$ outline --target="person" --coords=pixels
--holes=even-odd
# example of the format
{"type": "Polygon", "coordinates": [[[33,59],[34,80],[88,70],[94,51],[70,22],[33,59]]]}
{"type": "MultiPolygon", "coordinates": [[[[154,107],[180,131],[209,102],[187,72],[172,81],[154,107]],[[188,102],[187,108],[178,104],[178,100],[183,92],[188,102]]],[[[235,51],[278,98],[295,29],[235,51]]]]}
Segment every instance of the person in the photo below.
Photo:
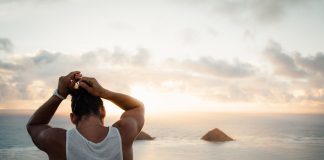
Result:
{"type": "Polygon", "coordinates": [[[104,88],[99,84],[95,78],[83,77],[79,71],[75,71],[59,78],[58,87],[54,94],[33,114],[26,126],[28,132],[35,145],[41,150],[47,153],[50,160],[63,159],[73,160],[76,159],[94,159],[99,160],[104,159],[129,160],[133,159],[133,155],[132,144],[141,130],[144,124],[144,106],[142,102],[130,96],[121,93],[117,93],[104,88]],[[49,123],[60,104],[70,93],[72,96],[71,111],[70,118],[75,127],[69,130],[51,127],[49,123]],[[111,126],[104,126],[104,118],[106,114],[101,98],[111,101],[119,107],[124,110],[119,120],[111,126]],[[80,89],[74,89],[73,87],[79,81],[80,89]]]}

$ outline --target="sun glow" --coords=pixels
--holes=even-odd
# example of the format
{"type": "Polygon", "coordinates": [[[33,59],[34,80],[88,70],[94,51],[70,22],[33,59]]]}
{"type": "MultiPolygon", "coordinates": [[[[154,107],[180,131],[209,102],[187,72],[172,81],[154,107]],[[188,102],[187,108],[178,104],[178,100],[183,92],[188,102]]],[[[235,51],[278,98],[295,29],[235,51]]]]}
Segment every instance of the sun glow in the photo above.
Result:
{"type": "Polygon", "coordinates": [[[173,112],[189,110],[194,110],[196,106],[202,105],[201,101],[202,102],[200,98],[195,96],[183,93],[177,92],[165,92],[161,91],[151,88],[146,87],[143,85],[135,85],[131,87],[131,95],[140,100],[145,104],[146,110],[147,113],[154,112],[173,112]]]}
{"type": "Polygon", "coordinates": [[[161,91],[157,89],[147,87],[143,85],[133,85],[131,88],[131,95],[136,98],[140,100],[145,104],[146,112],[149,113],[164,113],[187,112],[202,112],[206,111],[219,112],[260,112],[256,104],[246,103],[230,103],[218,102],[214,100],[203,99],[203,98],[196,95],[186,93],[177,91],[169,92],[171,91],[165,92],[161,91]]]}

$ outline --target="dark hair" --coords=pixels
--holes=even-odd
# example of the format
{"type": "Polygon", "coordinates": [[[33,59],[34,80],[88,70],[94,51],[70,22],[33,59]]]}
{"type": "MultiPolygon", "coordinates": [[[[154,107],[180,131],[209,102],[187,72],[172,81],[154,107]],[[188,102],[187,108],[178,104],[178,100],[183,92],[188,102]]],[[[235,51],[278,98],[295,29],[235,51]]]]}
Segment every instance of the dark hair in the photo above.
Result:
{"type": "Polygon", "coordinates": [[[89,93],[84,89],[83,88],[79,88],[79,89],[74,91],[71,95],[72,95],[71,104],[72,113],[73,113],[79,118],[80,118],[84,115],[94,114],[99,116],[99,108],[103,106],[103,102],[100,97],[96,96],[94,96],[89,93]]]}

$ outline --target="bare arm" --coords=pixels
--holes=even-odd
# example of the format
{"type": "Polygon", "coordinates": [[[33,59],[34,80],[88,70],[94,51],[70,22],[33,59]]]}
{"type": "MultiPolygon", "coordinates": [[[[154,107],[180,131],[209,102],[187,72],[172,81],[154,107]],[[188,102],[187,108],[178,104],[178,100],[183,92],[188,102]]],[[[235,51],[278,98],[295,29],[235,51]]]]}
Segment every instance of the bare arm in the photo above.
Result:
{"type": "Polygon", "coordinates": [[[137,127],[137,132],[136,136],[139,133],[143,126],[144,122],[144,107],[143,103],[136,99],[130,96],[121,93],[113,92],[109,90],[105,89],[97,82],[95,78],[86,77],[82,77],[81,81],[80,86],[85,89],[90,93],[94,95],[99,96],[112,102],[125,111],[122,115],[121,118],[122,119],[126,118],[130,118],[134,119],[137,127]]]}
{"type": "Polygon", "coordinates": [[[105,89],[102,94],[102,98],[104,98],[111,101],[122,109],[126,111],[133,109],[142,108],[143,108],[143,103],[136,99],[130,96],[120,93],[110,91],[105,89]]]}
{"type": "Polygon", "coordinates": [[[123,139],[123,156],[125,160],[132,159],[133,159],[133,155],[132,146],[134,140],[141,130],[144,124],[144,107],[143,103],[139,101],[134,98],[124,94],[112,92],[108,90],[105,90],[103,97],[111,101],[125,111],[121,116],[120,120],[112,125],[120,129],[122,139],[123,139]]]}
{"type": "MultiPolygon", "coordinates": [[[[58,107],[62,101],[63,100],[56,96],[51,96],[32,116],[26,126],[27,130],[33,141],[36,146],[40,149],[45,151],[49,148],[47,148],[47,143],[54,133],[60,134],[64,132],[65,130],[57,128],[53,128],[49,125],[48,124],[52,118],[56,111],[58,107]]],[[[72,72],[66,76],[62,77],[60,77],[59,81],[58,90],[59,94],[63,96],[63,97],[67,97],[69,85],[71,85],[69,79],[74,78],[75,74],[79,74],[79,72],[72,72]]]]}
{"type": "Polygon", "coordinates": [[[113,92],[103,88],[94,78],[82,77],[81,81],[80,86],[86,89],[86,90],[94,95],[99,96],[105,99],[109,100],[118,106],[125,111],[121,116],[119,121],[113,124],[113,126],[118,128],[120,132],[122,140],[123,145],[123,156],[125,160],[129,160],[133,159],[132,144],[138,134],[141,130],[144,124],[144,107],[143,103],[136,99],[130,96],[120,93],[113,92]]]}
{"type": "Polygon", "coordinates": [[[109,100],[118,106],[125,111],[121,116],[121,119],[126,118],[133,118],[136,120],[137,124],[137,131],[136,135],[139,133],[142,128],[144,124],[144,104],[138,100],[130,96],[120,93],[113,92],[108,90],[105,90],[103,93],[103,98],[109,100]]]}
{"type": "Polygon", "coordinates": [[[52,128],[50,125],[48,125],[49,122],[52,118],[62,100],[55,96],[53,96],[43,104],[32,116],[27,124],[26,128],[34,143],[39,149],[44,150],[45,150],[45,139],[46,135],[42,134],[48,131],[52,128]]]}

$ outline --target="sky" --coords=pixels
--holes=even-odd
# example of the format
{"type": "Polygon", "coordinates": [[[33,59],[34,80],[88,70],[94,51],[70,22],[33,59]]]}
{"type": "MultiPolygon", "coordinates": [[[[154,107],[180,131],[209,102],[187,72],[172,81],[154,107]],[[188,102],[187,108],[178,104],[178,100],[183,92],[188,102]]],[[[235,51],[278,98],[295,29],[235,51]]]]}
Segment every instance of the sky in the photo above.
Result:
{"type": "MultiPolygon", "coordinates": [[[[117,1],[109,0],[0,0],[0,112],[10,111],[35,110],[50,97],[57,86],[58,77],[78,69],[86,76],[95,77],[106,88],[113,91],[129,94],[144,102],[147,113],[166,113],[195,111],[217,112],[280,113],[324,113],[324,52],[324,1],[318,0],[154,0],[121,0],[117,1]]],[[[121,111],[105,100],[105,107],[114,114],[121,111]]],[[[63,113],[68,113],[70,103],[67,99],[59,110],[63,113]]]]}

